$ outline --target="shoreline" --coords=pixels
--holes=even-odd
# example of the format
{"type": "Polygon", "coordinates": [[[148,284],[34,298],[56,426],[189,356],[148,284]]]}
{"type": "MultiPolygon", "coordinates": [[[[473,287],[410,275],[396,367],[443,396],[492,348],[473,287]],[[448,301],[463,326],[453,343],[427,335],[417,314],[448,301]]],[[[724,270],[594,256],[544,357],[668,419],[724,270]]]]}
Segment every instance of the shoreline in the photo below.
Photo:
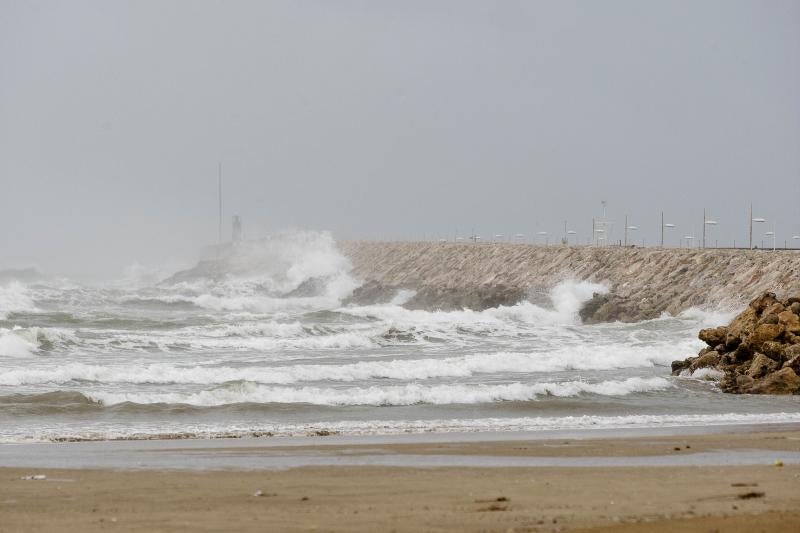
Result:
{"type": "Polygon", "coordinates": [[[11,443],[0,444],[0,467],[57,468],[67,462],[75,468],[104,468],[142,470],[275,470],[313,466],[372,466],[428,468],[469,465],[492,468],[509,467],[673,466],[770,463],[770,450],[787,452],[781,459],[787,464],[800,464],[800,423],[766,423],[644,428],[612,428],[493,432],[438,432],[372,435],[331,435],[218,438],[92,440],[88,441],[11,443]],[[695,442],[690,453],[675,457],[675,448],[688,441],[695,442]],[[562,442],[571,442],[573,447],[561,446],[562,442]],[[775,444],[797,443],[795,447],[775,444]]]}
{"type": "Polygon", "coordinates": [[[451,440],[437,439],[379,442],[375,439],[247,439],[226,442],[204,441],[165,441],[2,445],[0,450],[40,448],[61,468],[24,466],[0,454],[0,531],[94,531],[117,527],[163,531],[198,530],[241,530],[410,531],[451,529],[466,531],[564,531],[601,529],[605,531],[667,530],[706,531],[793,530],[800,518],[800,425],[772,427],[728,428],[724,431],[671,434],[601,435],[574,437],[451,440]],[[122,454],[140,459],[143,447],[148,457],[187,458],[183,469],[143,463],[100,467],[116,448],[122,454]],[[258,457],[353,458],[356,463],[325,467],[308,461],[279,468],[258,468],[258,457]],[[84,448],[94,467],[82,467],[66,450],[84,448]],[[502,461],[522,459],[548,460],[540,466],[498,466],[502,461]],[[412,458],[407,466],[389,466],[371,461],[377,457],[412,458]],[[224,468],[230,457],[243,459],[249,468],[224,468]],[[705,458],[684,464],[664,462],[662,457],[705,458]],[[731,459],[750,453],[744,464],[731,459]],[[33,475],[46,475],[44,480],[21,479],[33,475]],[[438,459],[456,459],[449,466],[438,459]],[[722,461],[706,460],[716,454],[722,461]],[[616,465],[602,464],[615,458],[616,465]],[[501,462],[485,463],[487,457],[501,462]],[[419,458],[433,459],[426,465],[419,458]]]}

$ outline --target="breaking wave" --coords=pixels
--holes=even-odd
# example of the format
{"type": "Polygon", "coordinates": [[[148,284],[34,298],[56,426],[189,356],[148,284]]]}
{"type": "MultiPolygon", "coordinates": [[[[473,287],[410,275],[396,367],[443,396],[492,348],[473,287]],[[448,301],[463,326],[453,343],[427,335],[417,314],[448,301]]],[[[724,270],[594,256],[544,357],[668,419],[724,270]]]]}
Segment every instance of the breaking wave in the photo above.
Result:
{"type": "Polygon", "coordinates": [[[165,384],[221,384],[238,381],[266,384],[287,384],[324,381],[351,382],[370,379],[421,380],[436,378],[462,378],[482,374],[509,373],[548,373],[574,370],[578,371],[609,370],[628,368],[649,368],[655,365],[667,366],[672,358],[666,347],[644,349],[612,347],[579,347],[550,352],[528,353],[510,352],[470,354],[456,357],[413,359],[395,359],[387,361],[363,361],[347,364],[304,364],[264,367],[197,366],[189,367],[160,363],[120,367],[75,363],[65,364],[53,369],[19,369],[7,371],[0,375],[0,385],[63,384],[73,381],[107,383],[165,384]]]}
{"type": "Polygon", "coordinates": [[[247,382],[231,384],[215,389],[186,394],[176,393],[132,393],[120,394],[103,392],[91,393],[90,397],[107,405],[129,402],[143,404],[161,403],[212,406],[242,403],[257,403],[306,404],[336,406],[356,405],[395,406],[422,404],[470,404],[506,401],[530,401],[542,396],[571,397],[583,394],[592,394],[606,396],[625,396],[633,393],[664,390],[673,387],[665,378],[641,378],[635,377],[620,381],[605,381],[594,383],[579,381],[528,384],[516,383],[497,385],[432,385],[409,384],[402,386],[379,386],[340,389],[334,388],[307,387],[295,388],[266,386],[247,382]]]}
{"type": "Polygon", "coordinates": [[[4,320],[8,319],[9,315],[14,312],[35,312],[37,309],[31,296],[26,286],[16,281],[12,281],[4,285],[0,285],[0,320],[4,320]]]}
{"type": "MultiPolygon", "coordinates": [[[[24,328],[17,325],[12,328],[0,328],[0,357],[29,357],[42,350],[51,350],[57,346],[77,342],[74,332],[70,330],[59,328],[46,328],[34,327],[24,328]]],[[[0,375],[0,383],[6,374],[15,372],[15,370],[8,370],[0,375]]]]}

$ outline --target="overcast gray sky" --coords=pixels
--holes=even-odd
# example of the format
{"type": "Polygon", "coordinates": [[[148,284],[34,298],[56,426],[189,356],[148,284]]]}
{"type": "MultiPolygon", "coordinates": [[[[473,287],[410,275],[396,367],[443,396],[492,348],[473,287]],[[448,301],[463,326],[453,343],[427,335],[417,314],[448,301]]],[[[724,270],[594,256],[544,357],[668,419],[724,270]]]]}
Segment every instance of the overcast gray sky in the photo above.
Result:
{"type": "Polygon", "coordinates": [[[226,186],[226,215],[241,214],[250,237],[289,227],[331,230],[337,238],[415,239],[470,234],[561,232],[564,219],[585,243],[604,198],[620,239],[623,215],[640,227],[636,241],[657,242],[661,209],[676,227],[669,238],[672,244],[688,232],[701,233],[703,206],[719,224],[711,237],[726,245],[747,238],[747,206],[752,199],[757,215],[776,223],[779,242],[800,232],[800,1],[362,1],[0,1],[0,267],[32,265],[73,275],[113,275],[130,263],[156,264],[194,255],[200,246],[217,239],[217,162],[223,161],[226,186]]]}

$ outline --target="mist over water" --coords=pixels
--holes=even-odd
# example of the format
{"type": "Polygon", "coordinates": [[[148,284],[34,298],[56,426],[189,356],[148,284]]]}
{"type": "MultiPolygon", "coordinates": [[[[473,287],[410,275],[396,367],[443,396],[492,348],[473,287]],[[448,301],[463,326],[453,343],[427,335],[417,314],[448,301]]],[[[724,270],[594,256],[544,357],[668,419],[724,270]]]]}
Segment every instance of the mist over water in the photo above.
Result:
{"type": "Polygon", "coordinates": [[[633,324],[581,325],[578,314],[581,304],[605,286],[564,279],[544,299],[481,311],[410,310],[401,306],[412,294],[403,290],[378,305],[361,306],[342,303],[361,282],[352,276],[349,261],[338,250],[330,234],[310,231],[281,234],[214,250],[193,269],[163,274],[134,266],[118,281],[90,286],[53,278],[0,281],[0,441],[88,438],[144,438],[150,436],[190,436],[304,434],[322,431],[369,433],[416,431],[457,431],[711,424],[800,420],[798,398],[729,396],[717,392],[710,373],[680,378],[670,376],[670,362],[698,351],[697,329],[726,322],[731,315],[695,310],[676,316],[633,324]]]}

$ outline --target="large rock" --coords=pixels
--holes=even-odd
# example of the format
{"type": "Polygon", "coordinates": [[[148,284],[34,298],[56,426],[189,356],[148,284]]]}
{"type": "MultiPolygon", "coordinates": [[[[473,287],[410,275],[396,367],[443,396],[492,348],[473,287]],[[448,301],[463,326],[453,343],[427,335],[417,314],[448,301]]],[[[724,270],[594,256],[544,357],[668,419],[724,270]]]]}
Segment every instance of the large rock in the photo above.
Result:
{"type": "Polygon", "coordinates": [[[800,375],[800,355],[799,355],[787,361],[783,364],[783,368],[791,368],[796,374],[800,375]]]}
{"type": "Polygon", "coordinates": [[[725,344],[728,332],[728,328],[724,326],[713,328],[709,328],[700,330],[698,337],[711,347],[715,347],[721,344],[725,344]]]}
{"type": "Polygon", "coordinates": [[[720,364],[721,359],[721,355],[717,352],[712,350],[694,359],[694,361],[689,365],[689,370],[693,372],[698,369],[710,367],[715,367],[720,364]]]}
{"type": "Polygon", "coordinates": [[[779,302],[778,301],[775,293],[771,292],[765,292],[751,301],[748,307],[754,309],[756,313],[760,315],[768,308],[772,305],[779,302]]]}
{"type": "Polygon", "coordinates": [[[782,313],[785,309],[782,303],[776,302],[769,306],[761,312],[761,316],[759,320],[759,324],[777,324],[779,320],[778,318],[780,313],[782,313]]]}
{"type": "Polygon", "coordinates": [[[759,353],[753,359],[746,373],[746,375],[754,379],[763,377],[769,373],[775,371],[779,366],[777,362],[759,353]]]}
{"type": "Polygon", "coordinates": [[[714,368],[723,374],[718,384],[722,391],[732,393],[773,394],[800,394],[800,315],[794,311],[800,310],[800,296],[779,301],[773,293],[764,293],[756,299],[726,327],[709,328],[701,330],[698,335],[708,346],[700,351],[697,357],[672,362],[673,375],[687,375],[701,368],[714,368]]]}
{"type": "Polygon", "coordinates": [[[784,331],[784,327],[779,324],[766,323],[758,325],[751,334],[744,339],[743,346],[748,349],[754,352],[760,351],[764,343],[777,340],[784,331]]]}
{"type": "Polygon", "coordinates": [[[761,346],[761,353],[773,360],[780,363],[784,360],[785,354],[790,345],[775,341],[766,341],[761,346]]]}
{"type": "Polygon", "coordinates": [[[786,367],[768,375],[760,380],[756,380],[745,392],[753,394],[775,394],[784,395],[800,393],[800,378],[791,367],[786,367]]]}
{"type": "Polygon", "coordinates": [[[726,347],[730,349],[736,348],[741,342],[745,338],[754,330],[758,321],[758,315],[756,311],[753,307],[749,307],[741,313],[729,324],[726,339],[726,347]]]}
{"type": "Polygon", "coordinates": [[[796,314],[790,310],[786,310],[778,314],[778,318],[779,324],[784,326],[785,330],[793,334],[797,334],[800,333],[800,317],[796,314]]]}

